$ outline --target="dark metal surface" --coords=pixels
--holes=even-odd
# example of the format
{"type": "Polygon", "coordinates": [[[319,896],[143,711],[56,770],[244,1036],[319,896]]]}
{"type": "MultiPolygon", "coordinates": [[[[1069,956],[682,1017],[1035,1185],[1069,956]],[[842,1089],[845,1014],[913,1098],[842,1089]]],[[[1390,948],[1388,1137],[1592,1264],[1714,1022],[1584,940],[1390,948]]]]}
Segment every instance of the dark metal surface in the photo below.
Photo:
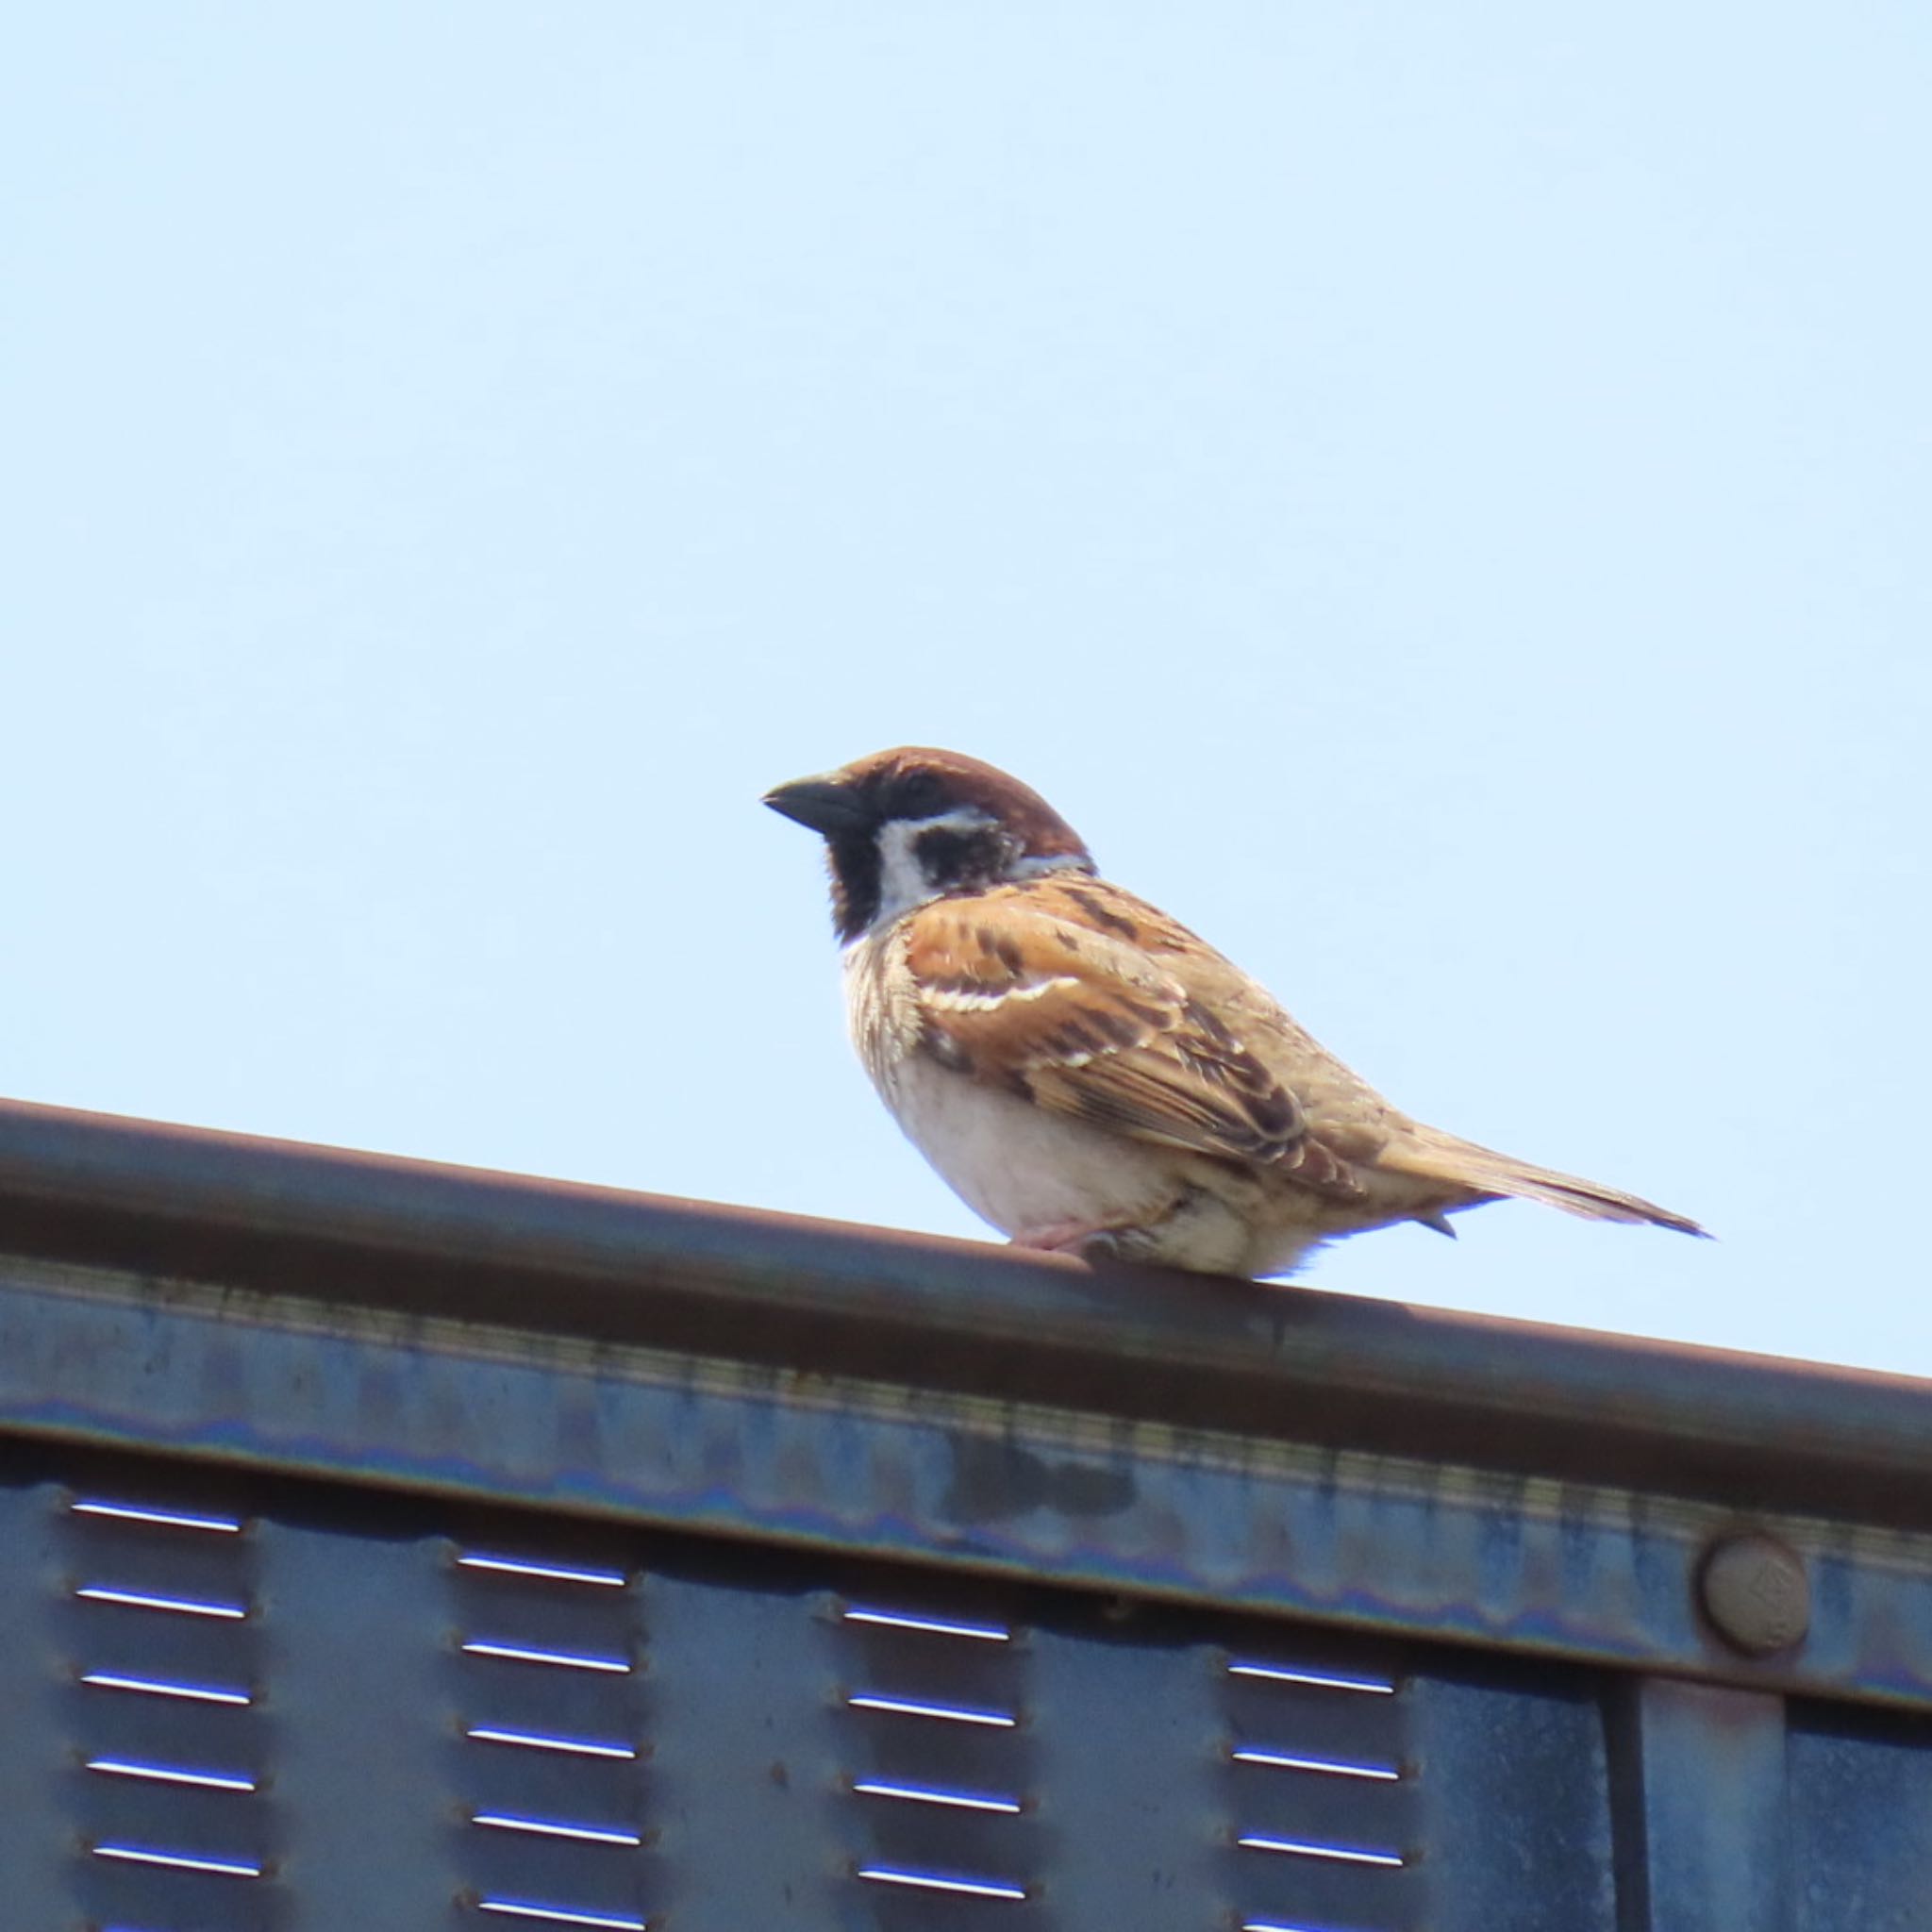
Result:
{"type": "Polygon", "coordinates": [[[1932,1706],[1932,1538],[1817,1519],[1773,1518],[1759,1524],[1806,1555],[1817,1606],[1804,1643],[1757,1658],[1739,1656],[1701,1613],[1697,1578],[1707,1544],[1740,1524],[1724,1505],[1190,1430],[699,1357],[412,1319],[362,1307],[176,1286],[166,1291],[104,1273],[0,1260],[0,1429],[406,1487],[1280,1612],[1629,1667],[1667,1668],[1732,1682],[1932,1706]]]}
{"type": "Polygon", "coordinates": [[[817,1932],[1921,1932],[1932,1889],[1932,1725],[1802,1706],[1759,1693],[1491,1659],[1237,1616],[295,1481],[216,1478],[195,1465],[17,1444],[0,1455],[0,1685],[9,1721],[0,1731],[0,1924],[24,1931],[464,1932],[540,1923],[625,1932],[733,1932],[762,1924],[817,1932]]]}
{"type": "MultiPolygon", "coordinates": [[[[693,1241],[759,1240],[758,1222],[572,1191],[60,1119],[61,1144],[102,1200],[89,1260],[77,1208],[58,1259],[28,1252],[30,1227],[1,1216],[0,1429],[390,1484],[1346,1622],[1366,1627],[1775,1688],[1932,1707],[1932,1537],[1868,1521],[1742,1511],[1738,1501],[1527,1475],[1508,1468],[1295,1440],[1316,1360],[1254,1333],[1278,1309],[1294,1334],[1320,1335],[1335,1379],[1374,1379],[1367,1306],[1208,1280],[1102,1278],[954,1244],[934,1247],[936,1279],[912,1285],[910,1241],[824,1235],[850,1251],[858,1284],[773,1278],[757,1291],[797,1316],[819,1292],[835,1313],[868,1287],[863,1266],[908,1270],[908,1305],[881,1325],[900,1338],[867,1377],[834,1374],[823,1334],[801,1363],[771,1363],[720,1258],[715,1293],[666,1290],[660,1213],[689,1222],[693,1241]],[[1062,1360],[1102,1295],[1119,1293],[1128,1313],[1085,1336],[1151,1352],[1158,1320],[1179,1354],[1184,1315],[1218,1347],[1247,1335],[1247,1381],[1276,1389],[1270,1428],[1241,1432],[1208,1397],[1243,1375],[1196,1363],[1203,1381],[1195,1426],[1150,1421],[1134,1402],[1180,1391],[1145,1360],[1096,1353],[1057,1403],[1004,1396],[1062,1360]],[[1700,1597],[1707,1549],[1739,1531],[1774,1534],[1803,1557],[1816,1605],[1802,1641],[1746,1657],[1720,1635],[1700,1597]],[[301,1291],[269,1293],[222,1234],[242,1213],[200,1193],[181,1163],[212,1157],[254,1177],[242,1202],[264,1223],[338,1189],[339,1224],[362,1245],[291,1238],[286,1269],[301,1291]],[[125,1266],[125,1192],[82,1158],[91,1147],[111,1166],[148,1152],[173,1186],[181,1276],[125,1266]],[[553,1221],[608,1215],[608,1278],[587,1290],[553,1221]],[[508,1291],[493,1260],[449,1261],[482,1254],[487,1212],[491,1255],[542,1247],[561,1272],[508,1291]],[[1009,1330],[991,1357],[965,1349],[962,1325],[989,1304],[1009,1330]],[[584,1296],[636,1335],[561,1331],[559,1309],[585,1314],[584,1296]],[[360,1192],[394,1193],[386,1251],[360,1192]],[[622,1274],[617,1241],[636,1221],[642,1251],[622,1274]],[[472,1319],[439,1313],[472,1280],[472,1319]],[[916,1350],[905,1339],[915,1319],[931,1330],[916,1350]]],[[[1401,1432],[1408,1393],[1359,1400],[1352,1426],[1368,1443],[1401,1432]]],[[[1583,1339],[1564,1343],[1605,1378],[1615,1362],[1643,1386],[1642,1351],[1583,1339]]],[[[1491,1378],[1553,1342],[1490,1324],[1491,1378]]],[[[1805,1486],[1800,1458],[1762,1453],[1757,1488],[1769,1496],[1805,1486]]]]}
{"type": "Polygon", "coordinates": [[[1101,1275],[986,1250],[12,1107],[0,1114],[0,1932],[458,1932],[540,1924],[611,1932],[1923,1932],[1932,1919],[1932,1722],[1869,1707],[1932,1707],[1932,1424],[1922,1386],[1179,1276],[1101,1275]]]}
{"type": "Polygon", "coordinates": [[[1799,1704],[1792,1707],[1787,1735],[1789,1870],[1794,1932],[1923,1932],[1932,1920],[1932,1724],[1799,1704]]]}
{"type": "Polygon", "coordinates": [[[1622,1686],[1612,1694],[1610,1741],[1619,1876],[1624,1912],[1618,1932],[1793,1932],[1794,1893],[1787,1790],[1785,1713],[1782,1700],[1773,1695],[1651,1678],[1622,1686]]]}
{"type": "Polygon", "coordinates": [[[1567,1671],[1494,1673],[1475,1662],[1459,1670],[1441,1660],[1432,1672],[1410,1680],[1417,1786],[1427,1803],[1424,1851],[1430,1884],[1427,1932],[1634,1932],[1620,1906],[1608,1778],[1605,1699],[1615,1696],[1622,1679],[1567,1671]]]}
{"type": "MultiPolygon", "coordinates": [[[[1561,1708],[1580,1728],[1538,1738],[1510,1673],[1437,1679],[1429,1656],[1247,1620],[878,1566],[298,1484],[208,1483],[194,1468],[16,1449],[0,1460],[10,1723],[0,1730],[0,1771],[24,1801],[1,1820],[7,1877],[0,1924],[57,1932],[84,1925],[234,1932],[403,1932],[520,1923],[728,1932],[761,1924],[857,1932],[1109,1932],[1173,1925],[1529,1930],[1543,1921],[1494,1887],[1500,1840],[1542,1902],[1570,1895],[1576,1843],[1525,1848],[1506,1807],[1470,1803],[1473,1774],[1496,1796],[1560,1782],[1578,1819],[1599,1819],[1606,1800],[1587,1692],[1574,1687],[1561,1708]]],[[[1602,1843],[1582,1890],[1602,1890],[1602,1843]]]]}
{"type": "Polygon", "coordinates": [[[1117,1416],[1702,1497],[1740,1507],[1932,1527],[1932,1388],[1894,1377],[1459,1316],[1318,1292],[1024,1257],[991,1247],[0,1102],[0,1250],[125,1270],[152,1281],[186,1278],[425,1318],[441,1317],[854,1376],[908,1380],[1000,1399],[1033,1399],[1117,1416]]]}

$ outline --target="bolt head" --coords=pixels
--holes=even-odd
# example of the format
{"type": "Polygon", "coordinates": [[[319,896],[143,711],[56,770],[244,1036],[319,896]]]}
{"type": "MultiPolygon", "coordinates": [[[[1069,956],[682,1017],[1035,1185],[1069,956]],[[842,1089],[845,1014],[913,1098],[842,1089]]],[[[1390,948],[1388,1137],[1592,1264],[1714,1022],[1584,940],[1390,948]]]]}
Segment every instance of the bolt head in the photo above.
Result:
{"type": "Polygon", "coordinates": [[[1712,1625],[1729,1645],[1746,1656],[1762,1657],[1791,1648],[1807,1635],[1810,1612],[1808,1581],[1802,1558],[1780,1540],[1760,1532],[1724,1538],[1712,1547],[1700,1569],[1699,1591],[1703,1607],[1712,1625]]]}

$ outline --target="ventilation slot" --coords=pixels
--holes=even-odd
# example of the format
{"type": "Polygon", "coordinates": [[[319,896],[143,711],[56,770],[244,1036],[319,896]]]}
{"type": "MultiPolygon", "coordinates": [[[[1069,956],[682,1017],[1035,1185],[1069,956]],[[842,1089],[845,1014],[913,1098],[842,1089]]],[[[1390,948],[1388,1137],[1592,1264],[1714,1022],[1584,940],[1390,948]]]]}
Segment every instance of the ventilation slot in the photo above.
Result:
{"type": "Polygon", "coordinates": [[[77,1892],[92,1924],[154,1929],[219,1927],[221,1932],[258,1932],[273,1917],[274,1839],[259,1691],[259,1632],[253,1593],[253,1540],[243,1518],[134,1497],[86,1494],[64,1501],[59,1535],[67,1561],[76,1802],[83,1858],[77,1892]]]}
{"type": "Polygon", "coordinates": [[[648,1757],[641,1719],[642,1645],[634,1577],[624,1568],[491,1549],[457,1551],[451,1568],[461,1630],[458,1642],[461,1780],[470,1827],[468,1903],[488,1922],[593,1928],[593,1932],[644,1932],[645,1845],[643,1767],[648,1757]]]}
{"type": "Polygon", "coordinates": [[[1024,1646],[1007,1624],[952,1612],[874,1603],[843,1603],[834,1611],[841,1637],[850,1748],[848,1788],[858,1804],[861,1850],[852,1871],[873,1893],[876,1922],[884,1927],[978,1924],[968,1901],[983,1902],[991,1924],[1012,1924],[1011,1908],[1030,1897],[1026,1870],[1026,1728],[1021,1696],[1024,1646]]]}
{"type": "Polygon", "coordinates": [[[1242,1932],[1405,1932],[1418,1924],[1410,1837],[1414,1812],[1413,1776],[1405,1759],[1407,1703],[1398,1676],[1341,1663],[1238,1657],[1224,1661],[1230,1730],[1227,1758],[1242,1932]]]}

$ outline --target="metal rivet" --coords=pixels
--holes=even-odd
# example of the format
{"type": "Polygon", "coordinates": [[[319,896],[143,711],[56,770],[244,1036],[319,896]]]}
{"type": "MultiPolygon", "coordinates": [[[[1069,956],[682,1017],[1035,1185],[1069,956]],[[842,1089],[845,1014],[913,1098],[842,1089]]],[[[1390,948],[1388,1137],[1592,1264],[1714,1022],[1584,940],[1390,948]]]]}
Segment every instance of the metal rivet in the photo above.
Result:
{"type": "Polygon", "coordinates": [[[1738,1651],[1750,1656],[1765,1656],[1795,1646],[1807,1633],[1810,1610],[1808,1582],[1802,1558],[1781,1541],[1761,1532],[1725,1538],[1712,1546],[1699,1573],[1699,1590],[1704,1610],[1720,1635],[1738,1651]]]}

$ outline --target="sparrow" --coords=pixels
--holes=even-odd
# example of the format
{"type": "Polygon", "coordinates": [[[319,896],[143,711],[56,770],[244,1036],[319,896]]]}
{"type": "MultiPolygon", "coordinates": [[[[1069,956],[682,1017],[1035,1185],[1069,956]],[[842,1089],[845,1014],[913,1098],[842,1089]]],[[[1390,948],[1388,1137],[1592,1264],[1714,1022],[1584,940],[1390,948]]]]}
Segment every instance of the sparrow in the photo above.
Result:
{"type": "Polygon", "coordinates": [[[1538,1201],[1586,1218],[1705,1233],[1694,1222],[1632,1194],[1519,1160],[1424,1124],[1396,1109],[1304,1030],[1258,983],[1172,917],[1099,875],[1083,840],[1036,791],[988,763],[950,751],[904,746],[775,788],[762,803],[824,838],[853,1043],[887,1108],[935,1169],[974,1211],[1024,1248],[1245,1276],[1282,1274],[1333,1238],[1410,1220],[1452,1235],[1448,1215],[1507,1195],[1538,1201]]]}

